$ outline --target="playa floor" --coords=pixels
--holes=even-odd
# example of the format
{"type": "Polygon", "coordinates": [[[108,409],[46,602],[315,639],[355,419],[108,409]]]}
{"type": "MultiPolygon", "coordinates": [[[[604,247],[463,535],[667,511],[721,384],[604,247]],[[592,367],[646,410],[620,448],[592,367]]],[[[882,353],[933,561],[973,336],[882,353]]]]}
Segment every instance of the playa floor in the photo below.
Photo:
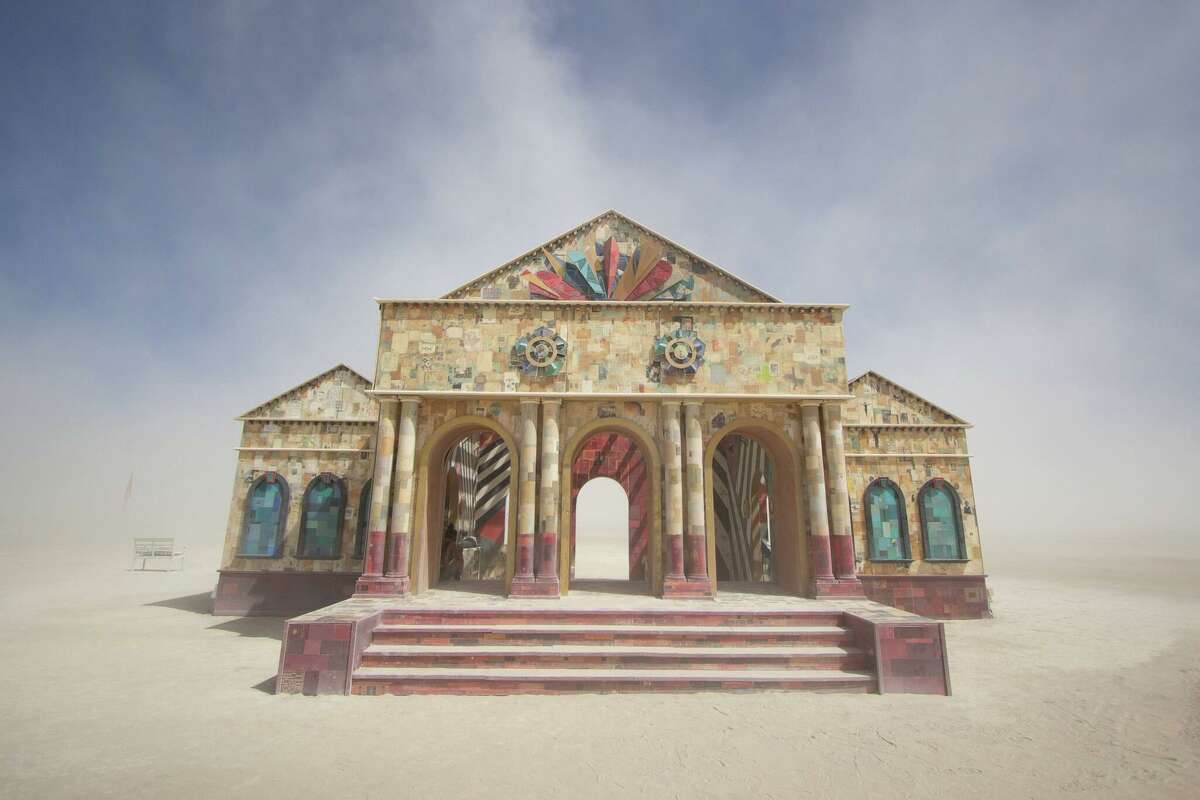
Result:
{"type": "Polygon", "coordinates": [[[0,657],[8,688],[0,699],[0,784],[6,797],[172,796],[177,797],[752,797],[1195,797],[1200,767],[1200,560],[1077,562],[1068,571],[1030,570],[1015,556],[989,564],[995,619],[947,623],[953,697],[787,693],[474,697],[307,697],[271,695],[283,620],[215,618],[206,612],[215,579],[216,553],[190,553],[182,573],[128,573],[122,553],[89,556],[43,552],[5,552],[0,560],[0,657]]]}

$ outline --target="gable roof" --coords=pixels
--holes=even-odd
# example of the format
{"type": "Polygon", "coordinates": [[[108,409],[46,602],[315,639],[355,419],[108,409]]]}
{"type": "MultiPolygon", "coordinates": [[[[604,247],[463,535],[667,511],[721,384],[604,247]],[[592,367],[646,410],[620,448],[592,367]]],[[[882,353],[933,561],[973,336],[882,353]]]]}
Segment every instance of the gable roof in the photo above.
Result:
{"type": "Polygon", "coordinates": [[[499,282],[507,277],[509,289],[523,278],[530,295],[548,299],[606,299],[616,288],[616,299],[682,300],[691,296],[695,275],[712,275],[724,293],[741,302],[776,303],[780,300],[616,210],[609,209],[519,256],[448,292],[442,299],[465,299],[475,293],[482,297],[485,288],[500,292],[499,282]],[[614,249],[612,259],[586,247],[574,248],[580,241],[587,240],[598,250],[607,244],[587,235],[607,223],[618,228],[632,229],[639,234],[639,241],[626,245],[624,254],[614,249]],[[633,247],[641,244],[641,235],[656,241],[646,250],[654,254],[644,259],[636,258],[633,247]],[[631,290],[648,287],[645,298],[630,297],[631,290]],[[572,247],[573,260],[556,252],[567,246],[572,247]],[[555,272],[547,278],[553,285],[548,285],[537,278],[555,272]],[[657,269],[672,257],[677,257],[670,264],[657,269]],[[680,254],[689,264],[678,264],[680,254]]]}
{"type": "Polygon", "coordinates": [[[969,426],[970,423],[938,406],[912,391],[885,377],[876,372],[870,370],[850,381],[848,385],[852,393],[857,394],[854,390],[855,385],[869,378],[890,388],[893,393],[927,408],[930,412],[929,417],[942,417],[936,424],[969,426]]]}
{"type": "Polygon", "coordinates": [[[341,362],[333,367],[273,397],[235,418],[237,420],[244,420],[250,418],[260,418],[271,416],[265,413],[273,406],[289,399],[293,395],[303,390],[314,386],[338,372],[343,371],[348,373],[357,385],[368,390],[373,386],[373,382],[341,362]]]}

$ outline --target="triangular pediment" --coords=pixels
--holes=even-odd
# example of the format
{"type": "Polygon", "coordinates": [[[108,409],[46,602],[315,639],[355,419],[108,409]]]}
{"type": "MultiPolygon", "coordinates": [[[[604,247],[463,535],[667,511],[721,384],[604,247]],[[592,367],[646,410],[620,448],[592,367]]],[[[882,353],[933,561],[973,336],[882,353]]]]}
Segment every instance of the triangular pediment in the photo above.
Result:
{"type": "Polygon", "coordinates": [[[849,389],[856,399],[846,402],[845,421],[850,424],[877,425],[967,425],[966,421],[935,405],[917,394],[874,372],[869,371],[849,382],[849,389]]]}
{"type": "Polygon", "coordinates": [[[777,303],[781,301],[612,209],[444,295],[448,299],[596,301],[668,301],[777,303]]]}
{"type": "Polygon", "coordinates": [[[372,382],[344,364],[340,364],[244,413],[239,419],[286,419],[311,420],[376,421],[378,417],[377,401],[365,392],[372,388],[372,382]]]}

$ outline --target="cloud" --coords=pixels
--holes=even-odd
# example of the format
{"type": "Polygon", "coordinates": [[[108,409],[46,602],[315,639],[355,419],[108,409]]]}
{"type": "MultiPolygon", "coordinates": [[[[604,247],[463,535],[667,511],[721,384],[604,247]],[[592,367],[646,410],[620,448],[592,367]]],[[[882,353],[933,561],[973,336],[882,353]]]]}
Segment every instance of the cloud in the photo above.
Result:
{"type": "Polygon", "coordinates": [[[1197,174],[1199,13],[1192,4],[1114,5],[765,7],[756,17],[734,7],[687,15],[669,4],[580,8],[543,4],[324,7],[237,4],[152,8],[95,18],[53,9],[29,20],[7,54],[0,173],[11,176],[0,189],[0,366],[22,382],[10,395],[3,443],[6,494],[0,536],[112,537],[166,527],[197,543],[220,539],[225,525],[237,429],[230,417],[340,360],[371,373],[378,317],[371,296],[435,296],[612,205],[788,300],[851,302],[846,319],[852,370],[877,369],[976,423],[970,435],[985,540],[1031,535],[1076,539],[1127,534],[1162,543],[1196,531],[1184,501],[1197,428],[1184,401],[1197,391],[1197,174]],[[121,496],[130,470],[137,474],[135,519],[122,519],[121,496]]]}

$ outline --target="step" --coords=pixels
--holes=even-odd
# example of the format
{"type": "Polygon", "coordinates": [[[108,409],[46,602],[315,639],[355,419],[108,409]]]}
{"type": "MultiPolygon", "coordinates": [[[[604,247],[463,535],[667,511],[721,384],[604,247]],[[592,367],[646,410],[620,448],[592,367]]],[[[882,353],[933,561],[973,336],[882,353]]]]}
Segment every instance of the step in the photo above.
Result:
{"type": "Polygon", "coordinates": [[[831,626],[707,626],[691,625],[667,626],[629,625],[535,624],[518,624],[463,625],[447,624],[386,624],[374,628],[372,643],[379,644],[476,645],[494,643],[531,645],[536,644],[599,644],[665,646],[747,646],[811,644],[854,645],[854,636],[848,629],[831,626]]]}
{"type": "Polygon", "coordinates": [[[363,667],[394,667],[559,668],[579,669],[600,667],[615,669],[743,669],[750,668],[863,670],[869,667],[865,654],[857,648],[819,645],[776,647],[682,647],[567,645],[560,644],[518,647],[502,645],[474,646],[383,645],[373,644],[364,651],[361,663],[363,667]]]}
{"type": "Polygon", "coordinates": [[[477,695],[574,693],[583,692],[678,692],[722,690],[797,690],[827,692],[872,692],[875,687],[875,676],[866,672],[831,670],[678,670],[594,669],[478,669],[366,667],[354,671],[351,692],[358,695],[405,694],[470,694],[477,695]]]}
{"type": "Polygon", "coordinates": [[[649,609],[572,609],[541,608],[451,609],[404,609],[386,610],[381,621],[385,624],[606,624],[640,625],[771,626],[839,626],[843,615],[838,609],[790,610],[732,610],[698,609],[659,610],[649,609]]]}

